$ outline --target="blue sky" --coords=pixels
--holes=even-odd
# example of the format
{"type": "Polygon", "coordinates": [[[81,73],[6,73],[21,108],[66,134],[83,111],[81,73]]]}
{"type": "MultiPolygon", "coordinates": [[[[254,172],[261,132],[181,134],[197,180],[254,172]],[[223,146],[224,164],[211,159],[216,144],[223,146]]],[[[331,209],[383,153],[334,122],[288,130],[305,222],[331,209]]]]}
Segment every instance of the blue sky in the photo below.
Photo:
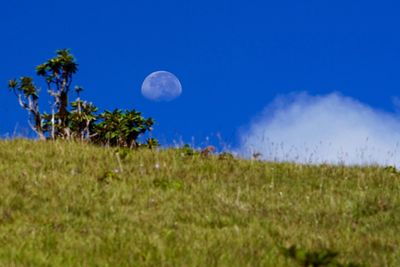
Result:
{"type": "Polygon", "coordinates": [[[27,114],[18,105],[14,96],[7,91],[7,80],[23,75],[34,75],[34,67],[54,55],[54,51],[60,48],[70,48],[79,63],[79,70],[74,83],[85,87],[84,98],[93,102],[102,109],[125,108],[135,108],[158,121],[153,134],[166,143],[181,137],[185,140],[191,140],[192,135],[199,143],[219,132],[223,139],[234,146],[239,142],[240,132],[278,96],[307,91],[310,96],[323,95],[338,92],[376,110],[392,113],[396,111],[392,100],[399,95],[400,83],[400,15],[400,3],[396,1],[315,1],[236,1],[232,0],[174,1],[149,0],[143,1],[16,1],[1,1],[0,31],[1,35],[0,54],[0,117],[0,136],[12,133],[18,123],[20,129],[27,128],[27,114]],[[175,74],[183,85],[183,94],[178,99],[165,103],[151,102],[140,95],[140,86],[146,76],[155,70],[166,70],[175,74]]]}

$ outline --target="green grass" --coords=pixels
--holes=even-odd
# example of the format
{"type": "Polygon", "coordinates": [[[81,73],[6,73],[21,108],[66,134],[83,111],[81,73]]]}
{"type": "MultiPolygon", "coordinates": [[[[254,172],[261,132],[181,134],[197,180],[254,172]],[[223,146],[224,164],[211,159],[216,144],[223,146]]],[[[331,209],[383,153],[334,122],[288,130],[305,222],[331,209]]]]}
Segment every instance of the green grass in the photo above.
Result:
{"type": "Polygon", "coordinates": [[[342,264],[356,263],[368,266],[400,266],[400,176],[395,169],[375,167],[312,166],[283,163],[270,163],[226,158],[189,156],[178,150],[149,151],[145,149],[126,153],[122,151],[117,155],[114,149],[64,142],[38,142],[23,140],[0,141],[0,266],[267,266],[298,266],[296,262],[282,252],[282,247],[296,246],[306,251],[320,251],[329,250],[339,253],[336,260],[342,264]]]}

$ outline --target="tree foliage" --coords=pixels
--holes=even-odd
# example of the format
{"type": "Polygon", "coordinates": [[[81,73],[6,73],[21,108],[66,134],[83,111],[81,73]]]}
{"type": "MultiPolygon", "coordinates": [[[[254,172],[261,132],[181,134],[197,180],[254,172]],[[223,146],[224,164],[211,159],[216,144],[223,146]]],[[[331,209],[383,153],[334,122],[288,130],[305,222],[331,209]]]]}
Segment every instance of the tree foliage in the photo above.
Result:
{"type": "MultiPolygon", "coordinates": [[[[75,139],[90,142],[101,145],[120,146],[134,148],[139,146],[138,139],[140,136],[151,130],[154,123],[152,118],[145,119],[140,112],[133,110],[124,110],[116,109],[113,111],[106,111],[98,115],[98,108],[91,103],[81,99],[80,94],[84,88],[76,86],[75,91],[77,94],[77,98],[69,103],[69,95],[71,91],[73,76],[78,70],[78,65],[73,56],[68,49],[57,50],[55,57],[50,59],[36,67],[36,72],[38,76],[43,78],[47,86],[47,91],[51,96],[53,101],[51,105],[51,114],[45,113],[41,113],[39,109],[39,96],[40,90],[33,82],[31,77],[23,77],[9,81],[9,88],[17,96],[20,106],[28,111],[29,115],[29,122],[31,127],[37,134],[40,139],[75,139]]],[[[151,148],[159,145],[155,138],[150,138],[143,144],[151,148]]]]}

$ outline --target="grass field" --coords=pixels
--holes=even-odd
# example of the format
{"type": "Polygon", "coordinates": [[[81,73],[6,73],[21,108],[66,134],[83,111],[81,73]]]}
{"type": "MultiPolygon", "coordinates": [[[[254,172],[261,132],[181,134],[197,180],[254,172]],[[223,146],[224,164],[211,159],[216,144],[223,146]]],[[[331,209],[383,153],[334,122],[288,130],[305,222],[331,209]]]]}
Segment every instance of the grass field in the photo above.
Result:
{"type": "Polygon", "coordinates": [[[287,163],[272,163],[213,156],[209,157],[191,156],[175,149],[152,151],[146,149],[129,152],[74,143],[56,142],[38,142],[23,140],[0,141],[0,266],[268,266],[301,266],[301,258],[307,255],[321,255],[328,250],[337,252],[336,266],[361,264],[367,266],[400,266],[400,174],[393,168],[295,165],[287,163]],[[283,253],[290,246],[297,246],[297,261],[283,253]]]}

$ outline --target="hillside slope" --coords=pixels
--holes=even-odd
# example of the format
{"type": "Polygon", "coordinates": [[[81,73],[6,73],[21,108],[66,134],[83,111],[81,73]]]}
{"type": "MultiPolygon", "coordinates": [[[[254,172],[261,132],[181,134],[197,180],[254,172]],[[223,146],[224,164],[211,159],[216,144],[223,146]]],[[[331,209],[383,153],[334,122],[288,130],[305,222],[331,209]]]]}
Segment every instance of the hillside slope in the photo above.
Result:
{"type": "Polygon", "coordinates": [[[395,170],[375,167],[309,166],[281,163],[267,163],[226,158],[190,156],[179,150],[164,150],[160,151],[140,150],[131,152],[72,143],[11,140],[0,142],[0,266],[297,266],[295,261],[282,253],[282,247],[296,246],[310,252],[322,252],[327,249],[338,252],[337,262],[364,264],[368,266],[400,266],[400,176],[395,170]]]}

